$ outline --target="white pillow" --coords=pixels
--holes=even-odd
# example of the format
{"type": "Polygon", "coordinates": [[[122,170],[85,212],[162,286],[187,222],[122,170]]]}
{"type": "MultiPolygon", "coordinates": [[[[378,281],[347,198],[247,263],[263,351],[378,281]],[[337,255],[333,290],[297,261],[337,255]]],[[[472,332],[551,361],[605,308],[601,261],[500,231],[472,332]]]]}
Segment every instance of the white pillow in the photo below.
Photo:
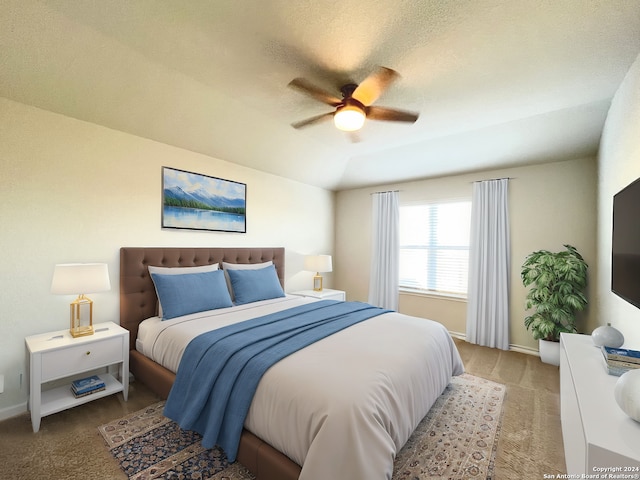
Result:
{"type": "MultiPolygon", "coordinates": [[[[202,273],[219,270],[219,262],[214,264],[191,267],[170,267],[148,266],[148,270],[151,275],[153,273],[163,275],[176,275],[187,274],[202,273]]],[[[158,299],[158,316],[162,318],[163,314],[162,307],[157,290],[156,291],[156,295],[158,299]]]]}
{"type": "MultiPolygon", "coordinates": [[[[222,263],[223,270],[228,270],[234,269],[239,270],[246,270],[261,269],[269,266],[273,264],[272,260],[267,262],[250,264],[238,264],[223,262],[222,263]]],[[[232,300],[235,301],[235,297],[229,276],[226,271],[225,272],[225,277],[227,284],[232,300]]]]}
{"type": "Polygon", "coordinates": [[[148,266],[149,273],[153,273],[165,275],[171,275],[201,273],[207,272],[214,271],[219,269],[219,263],[218,263],[208,265],[187,267],[170,267],[148,266]]]}
{"type": "Polygon", "coordinates": [[[223,262],[223,270],[232,269],[242,270],[251,269],[260,269],[264,268],[273,264],[274,263],[271,261],[261,263],[245,264],[238,264],[223,262]]]}

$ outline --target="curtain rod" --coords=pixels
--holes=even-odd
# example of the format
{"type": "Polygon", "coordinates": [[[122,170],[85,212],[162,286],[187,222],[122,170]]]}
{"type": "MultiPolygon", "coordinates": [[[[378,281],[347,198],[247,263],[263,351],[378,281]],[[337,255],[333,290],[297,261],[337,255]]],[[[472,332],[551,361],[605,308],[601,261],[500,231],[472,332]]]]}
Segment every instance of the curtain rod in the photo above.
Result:
{"type": "Polygon", "coordinates": [[[480,183],[485,181],[500,180],[504,179],[509,180],[515,179],[517,177],[503,177],[501,178],[495,178],[483,180],[479,180],[471,182],[469,183],[480,183]]]}
{"type": "Polygon", "coordinates": [[[390,191],[387,191],[373,192],[369,194],[372,195],[386,193],[400,192],[400,190],[388,190],[390,191]]]}

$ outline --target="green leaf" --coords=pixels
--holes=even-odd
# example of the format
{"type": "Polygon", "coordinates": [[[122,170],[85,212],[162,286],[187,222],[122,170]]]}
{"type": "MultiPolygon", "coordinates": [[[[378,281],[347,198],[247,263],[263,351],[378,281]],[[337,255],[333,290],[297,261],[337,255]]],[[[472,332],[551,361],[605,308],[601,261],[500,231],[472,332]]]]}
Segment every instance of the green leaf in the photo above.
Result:
{"type": "Polygon", "coordinates": [[[533,310],[533,314],[525,318],[525,327],[531,331],[535,339],[542,339],[558,340],[560,332],[576,332],[576,312],[584,309],[587,304],[587,299],[583,292],[587,284],[587,275],[588,265],[573,246],[565,244],[565,251],[551,252],[547,250],[541,250],[533,252],[526,257],[521,269],[521,278],[524,286],[530,288],[525,300],[525,311],[533,310]]]}

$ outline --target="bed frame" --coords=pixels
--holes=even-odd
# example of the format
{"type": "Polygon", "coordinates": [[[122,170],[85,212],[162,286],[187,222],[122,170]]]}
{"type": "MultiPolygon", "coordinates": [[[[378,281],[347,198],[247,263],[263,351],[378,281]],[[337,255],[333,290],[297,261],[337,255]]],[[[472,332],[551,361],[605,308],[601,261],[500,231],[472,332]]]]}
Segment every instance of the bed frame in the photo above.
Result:
{"type": "MultiPolygon", "coordinates": [[[[123,247],[120,251],[120,325],[130,331],[130,370],[136,380],[144,384],[162,398],[166,399],[175,379],[175,374],[141,354],[135,349],[138,327],[143,320],[156,315],[157,309],[157,298],[155,289],[148,271],[148,266],[181,267],[198,266],[224,262],[249,264],[273,261],[280,281],[284,288],[284,248],[189,248],[177,247],[173,248],[151,247],[123,247]]],[[[243,430],[237,459],[255,475],[257,480],[297,480],[302,468],[273,447],[246,430],[243,430]]]]}

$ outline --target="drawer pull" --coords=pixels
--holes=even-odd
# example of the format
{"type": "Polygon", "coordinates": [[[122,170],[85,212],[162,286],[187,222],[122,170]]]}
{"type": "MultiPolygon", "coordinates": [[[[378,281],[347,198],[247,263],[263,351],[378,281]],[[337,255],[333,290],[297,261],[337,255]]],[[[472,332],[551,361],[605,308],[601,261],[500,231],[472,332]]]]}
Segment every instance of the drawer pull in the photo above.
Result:
{"type": "Polygon", "coordinates": [[[91,354],[90,353],[92,352],[88,351],[86,353],[87,356],[91,354]]]}

